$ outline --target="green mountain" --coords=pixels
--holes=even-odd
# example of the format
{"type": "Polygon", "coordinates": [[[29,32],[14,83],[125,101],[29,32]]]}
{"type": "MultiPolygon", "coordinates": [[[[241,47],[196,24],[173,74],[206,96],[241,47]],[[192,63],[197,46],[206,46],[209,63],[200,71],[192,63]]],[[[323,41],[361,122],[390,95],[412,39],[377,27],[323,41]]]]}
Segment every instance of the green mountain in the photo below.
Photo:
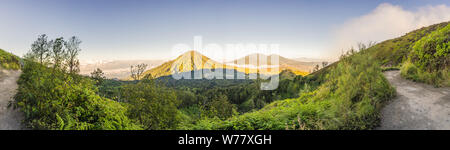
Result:
{"type": "Polygon", "coordinates": [[[195,51],[189,51],[177,57],[176,59],[168,61],[157,67],[148,70],[143,73],[143,76],[150,75],[156,78],[164,76],[168,76],[176,72],[178,73],[185,72],[189,72],[195,70],[207,69],[218,68],[223,68],[223,64],[213,60],[195,51]],[[201,63],[193,63],[195,62],[203,62],[201,63]]]}
{"type": "MultiPolygon", "coordinates": [[[[239,72],[243,72],[247,74],[259,73],[269,75],[275,74],[271,72],[262,72],[262,70],[254,68],[245,68],[238,66],[231,66],[224,63],[213,60],[196,51],[189,51],[177,57],[176,59],[168,61],[157,67],[148,70],[144,72],[142,76],[151,75],[156,78],[159,77],[172,75],[173,73],[190,72],[195,70],[214,69],[218,68],[229,69],[234,69],[239,72]],[[195,62],[203,62],[201,63],[193,63],[195,62]]],[[[284,70],[290,70],[298,75],[303,75],[303,76],[308,74],[307,70],[312,68],[312,63],[304,63],[292,60],[279,56],[280,60],[279,67],[273,67],[268,69],[272,69],[279,70],[274,73],[279,73],[284,70]]],[[[252,64],[248,62],[250,56],[245,56],[247,57],[242,58],[244,63],[252,65],[259,66],[258,64],[252,64]]],[[[235,60],[229,64],[237,64],[238,60],[235,60]]],[[[263,56],[270,58],[271,56],[263,56]]],[[[261,54],[254,54],[258,56],[261,54]]],[[[270,62],[267,63],[270,64],[270,62]]]]}

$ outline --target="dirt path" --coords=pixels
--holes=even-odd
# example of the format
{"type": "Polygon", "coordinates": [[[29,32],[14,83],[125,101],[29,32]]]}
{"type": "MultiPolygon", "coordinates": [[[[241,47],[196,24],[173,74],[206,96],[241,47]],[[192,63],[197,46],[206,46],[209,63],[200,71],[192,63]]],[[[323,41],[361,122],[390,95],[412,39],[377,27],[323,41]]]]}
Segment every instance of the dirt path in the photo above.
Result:
{"type": "Polygon", "coordinates": [[[23,115],[16,109],[16,110],[7,107],[9,102],[9,101],[13,100],[13,96],[14,96],[18,87],[17,83],[16,82],[18,79],[21,73],[20,71],[16,71],[2,70],[0,68],[0,130],[15,130],[22,129],[21,120],[23,119],[23,115]]]}
{"type": "Polygon", "coordinates": [[[376,129],[387,130],[405,130],[409,129],[414,130],[424,130],[428,129],[441,130],[443,129],[450,130],[450,88],[436,88],[432,86],[403,79],[400,75],[400,71],[388,71],[384,73],[389,82],[397,89],[397,97],[390,101],[381,111],[382,115],[381,126],[376,129]]]}

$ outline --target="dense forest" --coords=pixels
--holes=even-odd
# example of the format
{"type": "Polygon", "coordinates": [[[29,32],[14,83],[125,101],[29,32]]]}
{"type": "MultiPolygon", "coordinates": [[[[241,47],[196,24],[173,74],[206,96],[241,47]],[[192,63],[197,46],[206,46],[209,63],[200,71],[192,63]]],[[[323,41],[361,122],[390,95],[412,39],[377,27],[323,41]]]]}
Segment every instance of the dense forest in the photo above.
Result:
{"type": "Polygon", "coordinates": [[[350,49],[336,62],[306,76],[296,75],[288,70],[281,72],[279,86],[276,90],[268,91],[260,90],[261,79],[223,80],[216,79],[208,80],[176,80],[169,77],[154,78],[150,76],[141,77],[140,73],[146,69],[146,64],[131,66],[131,72],[136,78],[131,81],[122,81],[106,79],[101,69],[93,70],[90,76],[79,75],[79,62],[77,57],[81,51],[79,46],[82,42],[77,37],[49,39],[46,35],[41,35],[31,46],[31,50],[22,59],[0,50],[1,67],[8,69],[22,69],[22,74],[18,82],[19,88],[12,106],[20,109],[25,115],[24,125],[28,128],[34,129],[95,130],[140,130],[189,129],[250,130],[262,129],[271,130],[345,129],[373,129],[378,125],[380,117],[379,111],[387,101],[395,96],[395,90],[384,77],[382,71],[393,69],[400,69],[404,78],[439,86],[450,86],[450,24],[446,22],[413,31],[401,37],[379,43],[359,44],[357,49],[350,49]]]}

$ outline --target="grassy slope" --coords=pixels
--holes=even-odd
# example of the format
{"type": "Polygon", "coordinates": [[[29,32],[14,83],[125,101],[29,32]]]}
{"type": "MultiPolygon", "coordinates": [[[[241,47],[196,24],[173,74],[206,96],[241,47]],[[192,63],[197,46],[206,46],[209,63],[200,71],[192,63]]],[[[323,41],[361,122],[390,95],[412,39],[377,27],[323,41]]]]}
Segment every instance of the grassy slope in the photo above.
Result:
{"type": "Polygon", "coordinates": [[[389,40],[384,41],[368,49],[369,53],[377,60],[381,62],[381,65],[386,66],[399,66],[408,59],[408,54],[412,51],[412,47],[414,43],[434,31],[442,28],[448,25],[450,22],[441,23],[418,29],[408,33],[403,36],[389,40]]]}
{"type": "Polygon", "coordinates": [[[402,76],[413,81],[423,82],[437,86],[450,86],[450,80],[449,65],[444,63],[438,68],[431,65],[425,65],[425,63],[430,64],[435,64],[441,62],[450,61],[450,52],[449,47],[441,48],[440,57],[432,57],[436,54],[437,45],[441,44],[444,45],[449,43],[448,39],[449,39],[448,29],[446,32],[442,31],[439,34],[435,32],[449,28],[450,22],[445,22],[418,29],[408,33],[403,36],[382,42],[372,47],[367,51],[388,70],[392,68],[400,68],[402,71],[402,76]],[[441,39],[439,42],[434,39],[441,39]],[[417,55],[421,55],[420,59],[417,55]]]}
{"type": "Polygon", "coordinates": [[[16,70],[20,69],[19,57],[16,56],[5,51],[1,49],[0,50],[0,67],[2,68],[16,70]]]}

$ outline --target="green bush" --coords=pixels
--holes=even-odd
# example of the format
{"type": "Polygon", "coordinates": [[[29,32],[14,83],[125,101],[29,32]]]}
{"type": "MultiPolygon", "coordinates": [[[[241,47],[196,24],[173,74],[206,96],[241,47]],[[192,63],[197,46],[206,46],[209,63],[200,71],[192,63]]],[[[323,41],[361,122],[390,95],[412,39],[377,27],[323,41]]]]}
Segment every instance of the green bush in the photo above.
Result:
{"type": "Polygon", "coordinates": [[[429,72],[433,72],[450,67],[450,25],[448,25],[441,29],[435,31],[428,35],[429,36],[424,37],[415,43],[412,47],[413,50],[410,55],[411,62],[412,62],[422,70],[429,72]]]}
{"type": "Polygon", "coordinates": [[[161,87],[155,84],[153,80],[144,79],[146,80],[139,81],[137,84],[128,84],[123,86],[121,93],[123,101],[129,104],[128,115],[130,118],[135,120],[139,123],[142,124],[144,129],[154,130],[169,129],[176,129],[180,121],[180,117],[177,107],[180,103],[177,99],[175,92],[169,89],[161,87]]]}
{"type": "Polygon", "coordinates": [[[419,80],[418,74],[418,70],[416,66],[408,61],[404,63],[401,68],[401,73],[400,71],[401,76],[407,79],[409,79],[415,81],[419,80]]]}

